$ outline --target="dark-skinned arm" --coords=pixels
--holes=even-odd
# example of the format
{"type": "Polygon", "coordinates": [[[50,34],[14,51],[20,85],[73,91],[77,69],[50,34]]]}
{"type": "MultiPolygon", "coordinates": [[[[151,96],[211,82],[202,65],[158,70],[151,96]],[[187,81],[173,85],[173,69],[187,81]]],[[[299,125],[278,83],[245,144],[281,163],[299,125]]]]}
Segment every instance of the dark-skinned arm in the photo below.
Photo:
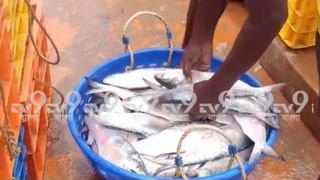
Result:
{"type": "Polygon", "coordinates": [[[195,16],[198,2],[198,0],[190,0],[189,7],[187,15],[186,26],[184,37],[182,45],[182,48],[186,48],[187,44],[188,44],[190,39],[193,26],[195,16]]]}
{"type": "Polygon", "coordinates": [[[237,81],[241,74],[245,73],[259,59],[275,37],[277,35],[286,19],[287,15],[287,0],[255,0],[251,1],[248,1],[249,15],[235,42],[233,47],[219,71],[208,81],[201,82],[193,87],[197,97],[197,102],[189,114],[194,118],[198,118],[200,116],[207,116],[199,112],[199,103],[208,103],[217,104],[220,93],[228,89],[237,81]]]}
{"type": "Polygon", "coordinates": [[[182,67],[187,78],[191,81],[191,69],[194,69],[206,71],[210,68],[210,61],[213,51],[212,43],[215,27],[217,23],[227,4],[227,0],[191,0],[188,13],[186,31],[183,44],[185,51],[182,62],[182,67]]]}

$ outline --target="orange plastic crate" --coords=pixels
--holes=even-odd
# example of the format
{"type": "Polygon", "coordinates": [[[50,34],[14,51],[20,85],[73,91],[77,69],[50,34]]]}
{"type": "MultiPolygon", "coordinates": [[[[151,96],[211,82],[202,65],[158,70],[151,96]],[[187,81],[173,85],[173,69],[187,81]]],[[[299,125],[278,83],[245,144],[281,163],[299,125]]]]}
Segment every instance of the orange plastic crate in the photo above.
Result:
{"type": "MultiPolygon", "coordinates": [[[[41,82],[37,82],[35,88],[39,90],[43,91],[45,86],[42,82],[45,82],[45,80],[47,68],[49,66],[48,63],[43,60],[44,59],[39,58],[38,62],[38,66],[37,70],[34,75],[34,77],[38,80],[42,81],[41,82]]],[[[46,38],[43,37],[42,40],[41,47],[40,45],[42,54],[48,57],[48,53],[47,42],[46,38]]]]}
{"type": "Polygon", "coordinates": [[[29,171],[29,175],[30,179],[35,180],[42,180],[44,171],[45,163],[46,147],[47,143],[48,125],[49,120],[48,118],[46,106],[41,107],[40,121],[40,125],[37,140],[36,146],[36,150],[32,153],[27,156],[27,160],[29,171]]]}
{"type": "Polygon", "coordinates": [[[18,86],[17,82],[16,77],[13,76],[13,80],[11,86],[11,88],[9,94],[7,106],[8,108],[8,113],[10,117],[11,123],[12,128],[16,129],[20,129],[22,114],[22,113],[21,109],[17,108],[18,109],[13,109],[14,106],[18,104],[19,104],[19,95],[18,86]]]}
{"type": "Polygon", "coordinates": [[[4,89],[5,101],[7,103],[8,103],[9,97],[13,83],[17,82],[15,80],[15,78],[17,77],[13,76],[14,72],[14,66],[10,66],[10,69],[8,69],[8,72],[11,74],[10,79],[6,80],[3,80],[1,81],[4,89]]]}
{"type": "Polygon", "coordinates": [[[5,80],[9,80],[13,74],[10,71],[12,68],[13,63],[12,58],[10,47],[10,41],[8,33],[5,32],[3,35],[3,36],[0,48],[0,57],[1,61],[0,72],[0,79],[5,80]]]}
{"type": "MultiPolygon", "coordinates": [[[[37,149],[35,155],[36,160],[37,164],[37,170],[42,171],[44,170],[46,156],[46,152],[47,140],[48,130],[46,129],[42,129],[39,134],[37,146],[37,149]]],[[[42,118],[41,116],[41,121],[48,121],[47,116],[43,116],[42,118]],[[43,119],[44,118],[46,119],[43,119]]]]}
{"type": "MultiPolygon", "coordinates": [[[[20,84],[20,92],[21,90],[20,99],[22,101],[26,101],[28,98],[31,89],[32,90],[33,90],[30,86],[33,78],[34,72],[37,67],[37,65],[38,57],[32,44],[30,38],[28,38],[28,42],[27,45],[25,58],[23,66],[21,83],[20,84]]],[[[31,28],[32,30],[33,37],[35,38],[36,44],[40,47],[41,47],[42,37],[41,37],[43,33],[35,22],[33,22],[33,24],[31,28]]],[[[38,4],[32,6],[35,11],[36,15],[41,21],[43,24],[44,18],[42,12],[42,8],[38,4]]]]}
{"type": "MultiPolygon", "coordinates": [[[[46,129],[41,129],[39,133],[38,141],[37,146],[35,153],[27,155],[27,162],[29,170],[29,178],[33,180],[41,180],[43,179],[45,163],[45,156],[47,148],[46,146],[47,142],[47,138],[48,130],[46,129]]],[[[41,116],[41,121],[48,121],[47,116],[41,116]]]]}
{"type": "MultiPolygon", "coordinates": [[[[26,138],[25,136],[27,149],[29,153],[33,153],[36,151],[36,147],[38,140],[39,142],[38,136],[39,138],[39,129],[41,122],[40,117],[42,110],[40,111],[34,111],[37,106],[33,106],[33,110],[29,113],[31,118],[29,122],[28,120],[25,124],[26,138]]],[[[35,59],[33,61],[33,75],[37,80],[33,79],[31,79],[31,85],[29,90],[30,94],[29,101],[33,93],[36,102],[33,103],[39,103],[41,100],[41,96],[37,95],[36,91],[37,92],[44,92],[44,87],[42,83],[36,80],[46,81],[45,80],[46,70],[48,65],[43,61],[39,60],[39,57],[35,56],[34,55],[35,59]]],[[[42,108],[46,108],[46,103],[45,105],[44,103],[42,108]]],[[[49,122],[45,122],[46,125],[49,122]]]]}
{"type": "MultiPolygon", "coordinates": [[[[10,127],[13,131],[15,140],[17,141],[20,128],[21,120],[21,112],[18,108],[15,112],[12,108],[13,104],[17,104],[19,103],[18,98],[18,91],[16,81],[16,79],[13,75],[11,82],[12,83],[10,83],[3,81],[2,82],[4,89],[8,90],[9,91],[5,93],[6,98],[6,102],[1,102],[1,100],[0,99],[0,104],[5,103],[7,108],[7,112],[9,117],[10,123],[10,127]]],[[[13,167],[13,161],[10,161],[8,153],[4,143],[4,141],[0,141],[0,171],[0,175],[1,179],[7,180],[5,179],[11,180],[12,173],[13,167]]],[[[0,125],[4,126],[4,112],[1,104],[0,108],[0,125]]],[[[0,138],[2,138],[2,134],[0,132],[0,138]]]]}
{"type": "Polygon", "coordinates": [[[25,58],[23,71],[22,75],[22,79],[20,87],[20,101],[25,102],[29,97],[30,91],[30,87],[32,83],[33,69],[33,61],[35,57],[34,56],[34,50],[31,43],[29,43],[27,48],[27,52],[25,58]]]}
{"type": "MultiPolygon", "coordinates": [[[[44,86],[44,91],[46,95],[47,99],[47,102],[50,103],[51,103],[52,99],[52,89],[50,87],[46,86],[44,86]]],[[[51,84],[51,75],[50,66],[47,66],[47,68],[45,76],[45,82],[49,84],[51,84]]]]}
{"type": "Polygon", "coordinates": [[[41,111],[41,118],[42,118],[40,122],[40,130],[47,130],[49,126],[49,117],[47,111],[47,106],[46,106],[42,108],[41,111]]]}
{"type": "MultiPolygon", "coordinates": [[[[7,149],[6,149],[4,141],[1,140],[0,143],[0,160],[1,158],[0,165],[0,175],[1,179],[8,180],[11,178],[13,166],[13,161],[10,161],[9,157],[7,153],[7,149]]],[[[0,121],[1,125],[3,124],[3,120],[4,116],[2,108],[0,108],[0,121]]],[[[0,132],[0,137],[1,139],[3,135],[0,132]]]]}
{"type": "Polygon", "coordinates": [[[24,123],[25,131],[25,142],[27,149],[28,153],[34,153],[36,150],[36,145],[37,145],[40,128],[40,117],[42,109],[46,105],[41,106],[35,103],[39,102],[39,98],[35,98],[37,102],[33,102],[36,104],[34,104],[32,104],[29,100],[28,103],[25,103],[25,106],[28,107],[28,113],[25,114],[26,120],[24,123]]]}
{"type": "Polygon", "coordinates": [[[31,92],[27,102],[27,103],[24,104],[29,107],[27,115],[28,119],[24,124],[25,124],[25,131],[26,137],[25,135],[27,149],[29,153],[34,153],[36,149],[36,145],[38,140],[39,129],[40,125],[40,117],[42,109],[46,107],[46,97],[41,95],[40,93],[43,93],[43,89],[42,85],[35,85],[40,83],[37,83],[39,82],[33,80],[32,83],[30,92],[31,92]],[[42,103],[43,99],[45,101],[42,103]]]}
{"type": "MultiPolygon", "coordinates": [[[[43,61],[36,52],[35,50],[34,53],[34,57],[35,57],[33,61],[33,77],[38,78],[38,74],[37,74],[40,67],[40,71],[42,70],[41,68],[43,68],[43,64],[46,62],[43,62],[43,61]]],[[[44,33],[41,31],[40,31],[38,36],[37,37],[37,44],[41,51],[41,47],[44,37],[44,33]]],[[[42,53],[43,55],[43,52],[42,53]]]]}
{"type": "Polygon", "coordinates": [[[0,159],[1,157],[0,165],[1,169],[0,170],[0,177],[4,180],[11,180],[12,176],[13,166],[13,161],[11,161],[9,160],[9,156],[7,154],[6,148],[4,148],[5,146],[3,145],[5,145],[3,141],[1,141],[0,144],[0,159]]]}

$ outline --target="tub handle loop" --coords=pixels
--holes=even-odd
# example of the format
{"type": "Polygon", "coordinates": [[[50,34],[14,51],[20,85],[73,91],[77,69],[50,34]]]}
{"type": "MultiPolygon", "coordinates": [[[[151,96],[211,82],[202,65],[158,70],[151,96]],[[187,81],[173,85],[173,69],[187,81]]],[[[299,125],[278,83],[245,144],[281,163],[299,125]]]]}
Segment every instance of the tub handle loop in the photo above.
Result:
{"type": "MultiPolygon", "coordinates": [[[[179,141],[176,152],[177,153],[177,157],[181,157],[181,151],[183,142],[186,137],[191,133],[196,130],[210,130],[215,132],[219,134],[227,141],[229,145],[228,149],[230,154],[230,159],[228,164],[228,168],[230,168],[232,166],[234,159],[236,160],[239,166],[241,174],[243,180],[247,180],[247,175],[242,161],[237,151],[237,149],[230,138],[224,133],[222,129],[209,125],[197,125],[197,127],[188,130],[184,132],[179,141]]],[[[176,176],[178,176],[182,177],[183,180],[187,180],[189,179],[183,169],[183,165],[180,164],[180,166],[177,166],[176,172],[176,176]]],[[[182,159],[181,162],[183,162],[182,159]]]]}
{"type": "Polygon", "coordinates": [[[170,66],[172,58],[173,52],[173,40],[172,42],[173,35],[172,31],[169,28],[167,23],[163,17],[156,13],[151,11],[140,11],[133,15],[129,18],[124,26],[123,31],[122,41],[125,46],[125,51],[130,53],[130,64],[131,65],[127,66],[126,70],[130,70],[134,69],[135,60],[133,51],[130,45],[130,39],[127,35],[127,30],[129,26],[136,18],[140,16],[145,15],[153,16],[157,18],[162,22],[166,29],[166,34],[168,42],[169,53],[167,61],[164,64],[165,68],[166,67],[170,66]]]}

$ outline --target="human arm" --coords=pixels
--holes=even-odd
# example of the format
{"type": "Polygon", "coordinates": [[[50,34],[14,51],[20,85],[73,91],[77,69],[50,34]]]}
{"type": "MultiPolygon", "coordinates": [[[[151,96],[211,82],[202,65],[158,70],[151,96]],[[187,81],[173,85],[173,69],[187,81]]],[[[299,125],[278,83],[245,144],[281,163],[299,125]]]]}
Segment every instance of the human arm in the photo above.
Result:
{"type": "Polygon", "coordinates": [[[233,47],[222,66],[214,76],[209,80],[195,85],[194,90],[197,96],[197,102],[190,112],[191,116],[196,119],[200,116],[206,116],[206,114],[200,114],[200,103],[206,103],[217,104],[220,93],[228,89],[237,81],[241,74],[245,73],[262,55],[277,34],[280,30],[287,16],[287,4],[286,0],[254,0],[248,2],[249,15],[236,40],[233,47]]]}
{"type": "Polygon", "coordinates": [[[186,31],[182,47],[185,49],[183,58],[182,63],[182,67],[187,78],[191,79],[191,69],[194,69],[206,71],[209,69],[210,65],[213,48],[212,47],[212,41],[214,33],[215,27],[218,21],[226,7],[228,1],[224,0],[191,0],[190,2],[188,14],[187,19],[186,31]]]}

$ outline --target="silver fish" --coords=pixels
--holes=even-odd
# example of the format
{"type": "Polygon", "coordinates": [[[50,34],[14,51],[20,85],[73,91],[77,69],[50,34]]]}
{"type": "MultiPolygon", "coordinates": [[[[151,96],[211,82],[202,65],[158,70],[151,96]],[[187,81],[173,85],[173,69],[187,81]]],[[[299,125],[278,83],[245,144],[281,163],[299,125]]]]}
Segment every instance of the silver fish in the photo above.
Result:
{"type": "Polygon", "coordinates": [[[266,143],[267,137],[267,135],[265,123],[255,117],[246,115],[239,114],[235,113],[233,115],[235,119],[241,127],[243,131],[254,143],[254,145],[252,153],[249,160],[249,163],[252,163],[263,153],[270,156],[283,160],[284,158],[271,147],[266,143]]]}
{"type": "MultiPolygon", "coordinates": [[[[181,106],[173,104],[161,104],[157,103],[156,95],[145,95],[143,96],[138,96],[132,97],[125,99],[122,101],[122,105],[127,109],[137,112],[141,112],[166,119],[171,122],[182,122],[189,121],[189,115],[184,113],[184,108],[181,106]]],[[[157,93],[160,94],[162,93],[157,93]]]]}
{"type": "MultiPolygon", "coordinates": [[[[280,90],[288,84],[284,83],[279,83],[267,86],[259,87],[255,87],[249,86],[245,87],[238,83],[239,84],[236,84],[229,90],[228,95],[232,97],[242,97],[251,96],[260,98],[268,98],[268,95],[271,95],[272,92],[280,90]]],[[[267,100],[269,99],[265,99],[263,100],[267,100]]]]}
{"type": "Polygon", "coordinates": [[[129,111],[123,107],[120,98],[112,94],[109,94],[104,97],[102,106],[101,104],[97,111],[91,110],[92,111],[86,109],[87,115],[101,125],[111,128],[113,128],[130,132],[142,135],[145,137],[156,133],[170,126],[170,122],[162,118],[143,113],[133,113],[129,111]]]}
{"type": "Polygon", "coordinates": [[[237,81],[229,91],[224,105],[226,114],[217,117],[215,121],[205,122],[190,122],[188,114],[184,112],[193,99],[193,85],[198,82],[210,79],[214,73],[208,72],[192,71],[193,77],[193,82],[187,82],[181,69],[154,68],[152,69],[140,69],[110,76],[104,79],[104,84],[88,80],[89,85],[94,88],[87,93],[103,97],[103,100],[99,99],[94,102],[99,103],[100,109],[87,114],[85,121],[89,129],[88,144],[97,151],[100,156],[123,168],[142,174],[166,176],[173,176],[176,166],[173,161],[177,155],[177,147],[183,134],[190,131],[181,145],[181,156],[183,160],[184,169],[189,176],[205,176],[225,170],[229,157],[228,147],[231,143],[240,150],[246,149],[243,159],[248,160],[252,163],[262,152],[273,157],[282,158],[279,154],[266,144],[266,124],[279,129],[279,125],[270,109],[271,104],[268,100],[268,93],[283,88],[283,83],[259,88],[254,88],[241,81],[237,81]],[[252,144],[252,140],[254,144],[251,156],[247,147],[252,144]],[[229,141],[221,133],[228,137],[229,141]]]}
{"type": "Polygon", "coordinates": [[[242,113],[249,114],[263,121],[269,125],[274,128],[279,129],[279,124],[276,120],[275,118],[276,114],[272,113],[271,112],[271,111],[267,109],[270,108],[271,104],[266,107],[260,104],[258,99],[254,97],[237,97],[239,98],[230,99],[226,99],[223,104],[226,110],[231,110],[242,113]]]}
{"type": "MultiPolygon", "coordinates": [[[[272,101],[268,101],[271,99],[268,99],[272,92],[281,88],[284,87],[284,84],[277,84],[270,86],[262,87],[258,88],[254,87],[250,87],[249,85],[242,85],[246,83],[244,83],[240,81],[236,81],[238,82],[227,92],[227,97],[234,99],[236,99],[240,97],[252,97],[257,98],[262,102],[271,102],[269,108],[271,105],[272,101]]],[[[165,91],[157,96],[155,97],[158,98],[160,103],[166,103],[173,102],[171,103],[191,102],[194,95],[193,90],[193,85],[188,84],[183,86],[179,86],[176,88],[165,91]]]]}
{"type": "MultiPolygon", "coordinates": [[[[185,80],[183,74],[172,73],[162,72],[155,75],[155,79],[163,86],[171,90],[165,93],[159,97],[159,102],[182,102],[191,101],[193,94],[193,85],[198,82],[208,80],[214,75],[212,72],[208,72],[192,71],[193,75],[193,82],[190,83],[185,80]]],[[[243,97],[252,96],[262,98],[268,95],[272,92],[282,88],[287,84],[281,83],[269,86],[261,87],[254,87],[250,86],[242,81],[238,80],[230,89],[227,95],[230,97],[243,97]]]]}
{"type": "MultiPolygon", "coordinates": [[[[215,74],[212,72],[206,72],[194,70],[192,70],[192,82],[188,82],[182,72],[182,71],[177,72],[173,73],[167,72],[166,71],[157,73],[154,77],[157,81],[158,83],[167,88],[170,89],[182,87],[187,87],[191,88],[194,84],[199,82],[208,80],[215,74]]],[[[250,87],[249,85],[241,81],[237,81],[234,86],[241,89],[250,87]]]]}
{"type": "MultiPolygon", "coordinates": [[[[181,69],[181,71],[173,73],[163,72],[162,72],[155,74],[154,78],[158,81],[158,83],[165,87],[169,89],[173,89],[178,87],[180,86],[184,86],[188,83],[184,75],[181,69]]],[[[194,70],[191,71],[192,75],[192,84],[202,81],[210,79],[214,74],[213,72],[206,72],[194,70]]]]}
{"type": "Polygon", "coordinates": [[[108,85],[93,81],[94,80],[87,79],[88,84],[93,88],[86,92],[87,95],[101,93],[108,92],[116,95],[122,99],[125,99],[130,97],[138,95],[135,92],[125,89],[113,86],[108,85]]]}
{"type": "MultiPolygon", "coordinates": [[[[122,73],[111,75],[106,77],[103,81],[103,83],[110,85],[132,90],[150,88],[149,84],[148,83],[147,85],[145,80],[152,83],[152,84],[160,86],[159,82],[154,78],[160,77],[164,78],[171,77],[175,78],[178,81],[176,82],[185,81],[185,77],[183,74],[182,69],[168,68],[145,68],[143,69],[138,69],[122,73]]],[[[204,72],[193,70],[192,69],[193,81],[196,82],[206,80],[212,77],[213,73],[211,72],[204,72]]]]}
{"type": "Polygon", "coordinates": [[[106,77],[103,81],[106,84],[123,88],[128,89],[140,89],[149,88],[149,87],[145,82],[143,79],[146,79],[155,84],[159,85],[157,81],[153,78],[155,74],[162,72],[175,73],[173,72],[181,71],[181,69],[161,68],[146,68],[144,69],[140,69],[129,71],[123,73],[111,75],[106,77]]]}
{"type": "Polygon", "coordinates": [[[99,155],[106,160],[114,164],[129,170],[142,174],[146,174],[147,170],[143,161],[139,154],[130,143],[124,138],[118,135],[116,136],[107,129],[101,126],[94,121],[87,117],[84,118],[85,122],[88,128],[95,140],[97,147],[99,155]]]}
{"type": "Polygon", "coordinates": [[[105,126],[124,130],[135,133],[141,134],[147,137],[151,135],[155,134],[166,128],[167,128],[171,125],[170,124],[167,120],[147,114],[143,113],[129,113],[125,112],[121,113],[117,113],[111,112],[112,113],[105,112],[101,112],[101,113],[94,115],[93,119],[98,123],[101,125],[105,126]]]}
{"type": "MultiPolygon", "coordinates": [[[[208,125],[194,124],[188,124],[190,125],[175,126],[167,129],[155,135],[151,136],[145,139],[132,144],[143,156],[153,157],[153,160],[158,163],[163,165],[163,166],[155,170],[155,173],[160,171],[163,169],[169,169],[175,167],[174,160],[174,156],[169,156],[167,157],[163,155],[172,154],[176,152],[181,136],[187,131],[193,131],[184,139],[181,150],[182,154],[181,154],[185,166],[199,164],[229,155],[228,148],[230,144],[221,134],[215,131],[207,129],[203,127],[208,127],[208,125]]],[[[242,149],[246,147],[249,143],[248,139],[242,132],[240,127],[235,124],[232,126],[224,126],[219,129],[220,133],[222,131],[230,139],[232,144],[242,149]]],[[[153,170],[149,168],[149,173],[153,170]]]]}
{"type": "Polygon", "coordinates": [[[129,111],[122,106],[121,101],[119,97],[111,93],[107,93],[102,95],[98,94],[95,94],[99,96],[99,97],[92,102],[93,103],[85,104],[83,109],[84,111],[87,115],[92,116],[98,113],[98,114],[102,112],[109,113],[128,113],[129,111]]]}

